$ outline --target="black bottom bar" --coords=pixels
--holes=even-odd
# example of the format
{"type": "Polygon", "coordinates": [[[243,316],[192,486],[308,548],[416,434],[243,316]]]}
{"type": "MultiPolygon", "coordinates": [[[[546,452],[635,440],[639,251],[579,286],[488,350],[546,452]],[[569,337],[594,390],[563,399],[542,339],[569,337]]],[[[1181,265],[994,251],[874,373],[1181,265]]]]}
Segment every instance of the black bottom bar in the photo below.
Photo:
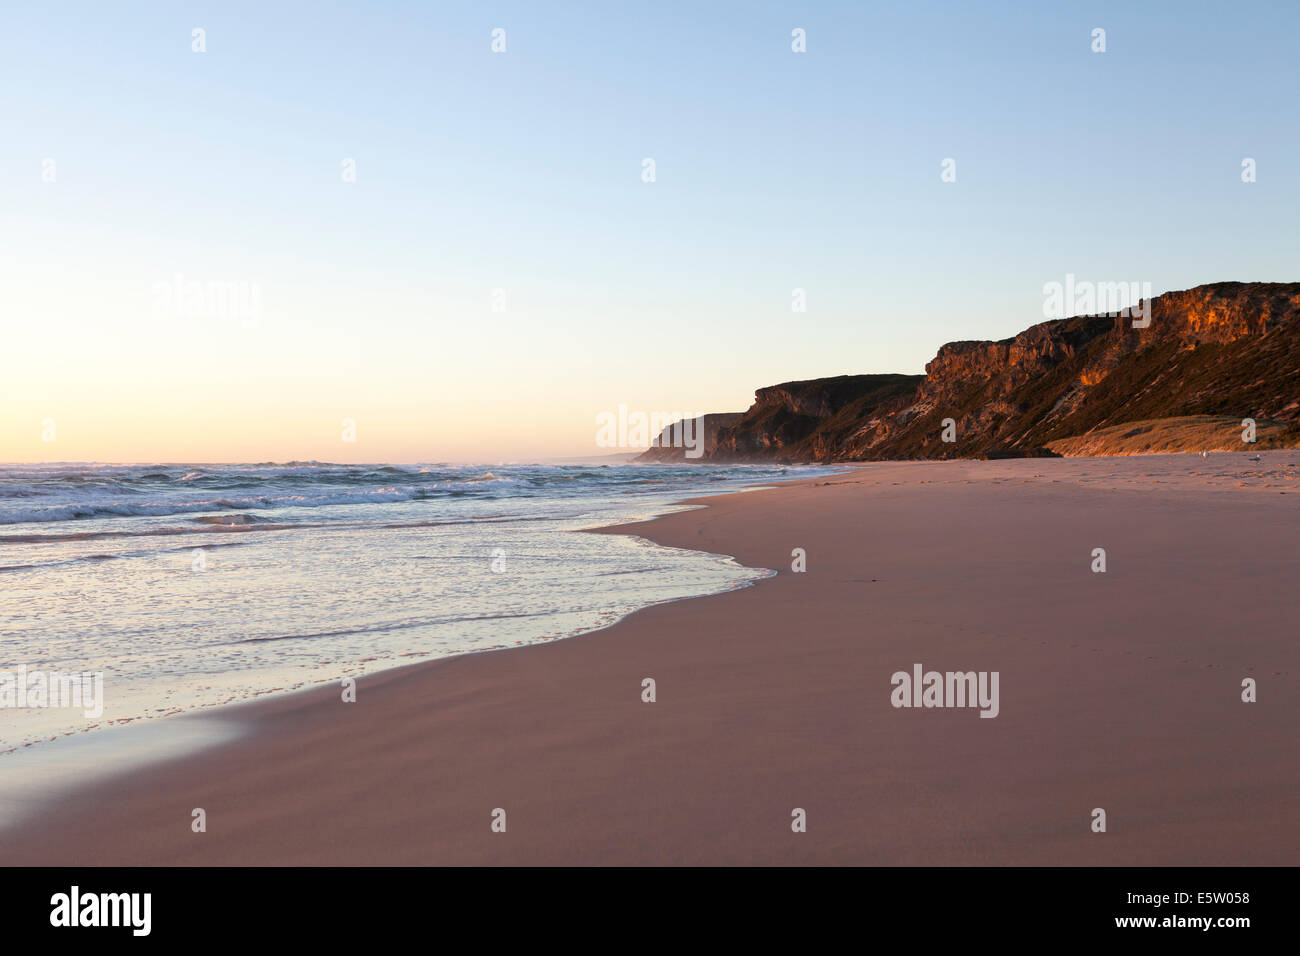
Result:
{"type": "Polygon", "coordinates": [[[918,943],[1014,941],[1056,937],[1184,943],[1202,939],[1220,945],[1272,937],[1286,930],[1296,869],[1174,868],[1102,869],[622,869],[616,870],[358,869],[59,869],[0,870],[0,911],[6,945],[26,938],[104,940],[308,942],[374,941],[390,932],[455,930],[494,944],[518,934],[522,941],[577,940],[592,932],[613,930],[626,939],[677,945],[703,928],[738,939],[812,941],[833,930],[847,930],[860,940],[885,939],[882,930],[904,931],[918,943]],[[73,924],[116,922],[115,926],[73,924]]]}

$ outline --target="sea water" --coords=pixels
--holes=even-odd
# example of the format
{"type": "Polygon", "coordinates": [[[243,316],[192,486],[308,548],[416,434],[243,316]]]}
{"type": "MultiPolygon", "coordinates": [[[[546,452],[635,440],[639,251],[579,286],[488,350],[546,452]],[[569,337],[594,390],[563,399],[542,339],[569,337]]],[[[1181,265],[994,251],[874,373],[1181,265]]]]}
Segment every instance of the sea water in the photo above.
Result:
{"type": "Polygon", "coordinates": [[[820,473],[822,468],[690,465],[345,465],[294,462],[238,465],[0,465],[0,679],[102,676],[102,714],[85,706],[0,706],[0,758],[77,733],[114,728],[351,678],[424,659],[549,641],[603,627],[645,605],[742,587],[768,572],[739,566],[730,557],[662,547],[636,537],[574,533],[580,530],[674,511],[674,501],[820,473]]]}

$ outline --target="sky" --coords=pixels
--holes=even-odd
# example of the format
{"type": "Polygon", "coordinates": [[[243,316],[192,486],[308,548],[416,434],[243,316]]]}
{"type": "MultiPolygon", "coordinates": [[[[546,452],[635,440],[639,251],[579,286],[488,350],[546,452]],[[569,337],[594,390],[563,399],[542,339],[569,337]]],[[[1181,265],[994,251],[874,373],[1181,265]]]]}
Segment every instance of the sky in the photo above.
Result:
{"type": "Polygon", "coordinates": [[[0,461],[510,461],[622,451],[595,444],[600,413],[743,411],[761,385],[847,373],[920,372],[944,341],[1006,338],[1043,319],[1045,283],[1147,281],[1156,293],[1216,281],[1296,281],[1300,254],[1299,5],[1288,1],[1204,3],[527,2],[7,4],[0,13],[0,461]],[[1242,182],[1243,159],[1255,159],[1256,182],[1242,182]]]}

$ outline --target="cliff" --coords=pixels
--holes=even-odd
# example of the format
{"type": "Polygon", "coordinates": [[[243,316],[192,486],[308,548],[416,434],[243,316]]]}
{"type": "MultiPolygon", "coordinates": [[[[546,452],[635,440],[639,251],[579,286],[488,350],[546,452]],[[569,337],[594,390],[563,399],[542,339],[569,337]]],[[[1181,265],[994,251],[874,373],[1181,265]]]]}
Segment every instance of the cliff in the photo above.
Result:
{"type": "Polygon", "coordinates": [[[712,413],[702,416],[703,420],[699,426],[692,424],[687,428],[685,418],[665,427],[654,440],[650,448],[635,458],[635,462],[688,462],[694,460],[705,460],[716,447],[720,430],[738,421],[744,413],[735,412],[731,413],[712,413]],[[689,439],[692,446],[698,442],[694,432],[695,427],[703,428],[703,455],[696,459],[686,457],[688,449],[683,443],[689,439]]]}
{"type": "Polygon", "coordinates": [[[922,376],[860,375],[788,383],[757,390],[755,404],[734,423],[721,429],[709,458],[716,460],[853,460],[1129,453],[1147,446],[1121,425],[1142,422],[1160,450],[1199,451],[1208,447],[1240,447],[1241,419],[1255,418],[1260,432],[1255,448],[1300,446],[1300,284],[1226,282],[1161,295],[1150,302],[1149,326],[1135,329],[1131,317],[1084,316],[1038,323],[1009,340],[953,342],[942,346],[922,376]],[[952,419],[951,441],[943,441],[945,419],[952,419]]]}
{"type": "Polygon", "coordinates": [[[886,374],[882,375],[846,375],[833,378],[789,383],[758,389],[755,403],[738,421],[722,430],[711,458],[726,461],[768,460],[825,460],[834,457],[861,425],[877,411],[912,396],[922,379],[919,375],[886,374]]]}

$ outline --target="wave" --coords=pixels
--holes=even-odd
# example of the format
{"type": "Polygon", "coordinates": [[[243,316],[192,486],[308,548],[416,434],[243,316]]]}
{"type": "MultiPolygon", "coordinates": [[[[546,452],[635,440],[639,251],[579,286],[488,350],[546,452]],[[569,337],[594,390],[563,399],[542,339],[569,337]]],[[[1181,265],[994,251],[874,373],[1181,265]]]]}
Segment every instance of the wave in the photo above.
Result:
{"type": "MultiPolygon", "coordinates": [[[[60,542],[75,542],[105,539],[192,535],[210,532],[235,532],[296,530],[322,527],[316,524],[258,523],[254,524],[205,524],[187,527],[157,527],[126,531],[112,530],[77,532],[57,534],[28,533],[0,535],[0,544],[42,544],[60,542]]],[[[205,548],[233,546],[233,543],[203,543],[205,548]]],[[[189,550],[188,545],[178,550],[189,550]]]]}
{"type": "Polygon", "coordinates": [[[615,495],[647,493],[668,485],[725,481],[748,470],[740,466],[641,466],[622,468],[582,465],[495,465],[489,470],[484,466],[433,464],[340,464],[295,462],[223,465],[196,463],[105,465],[67,463],[0,466],[0,527],[11,525],[196,515],[196,523],[228,529],[250,526],[257,520],[246,512],[471,498],[485,501],[519,498],[579,499],[591,493],[615,495]]]}
{"type": "Polygon", "coordinates": [[[270,520],[249,514],[237,513],[217,515],[205,515],[192,519],[195,523],[226,526],[242,526],[270,520]]]}
{"type": "Polygon", "coordinates": [[[29,486],[15,485],[8,487],[0,487],[0,499],[9,498],[21,498],[47,496],[52,493],[49,491],[29,486]]]}
{"type": "Polygon", "coordinates": [[[317,494],[264,495],[240,498],[227,498],[193,501],[113,502],[92,502],[35,508],[12,509],[0,514],[0,524],[39,523],[110,517],[160,517],[218,511],[266,510],[281,508],[308,508],[371,503],[390,503],[445,496],[449,492],[437,486],[420,486],[405,488],[394,486],[372,490],[317,494]]]}

